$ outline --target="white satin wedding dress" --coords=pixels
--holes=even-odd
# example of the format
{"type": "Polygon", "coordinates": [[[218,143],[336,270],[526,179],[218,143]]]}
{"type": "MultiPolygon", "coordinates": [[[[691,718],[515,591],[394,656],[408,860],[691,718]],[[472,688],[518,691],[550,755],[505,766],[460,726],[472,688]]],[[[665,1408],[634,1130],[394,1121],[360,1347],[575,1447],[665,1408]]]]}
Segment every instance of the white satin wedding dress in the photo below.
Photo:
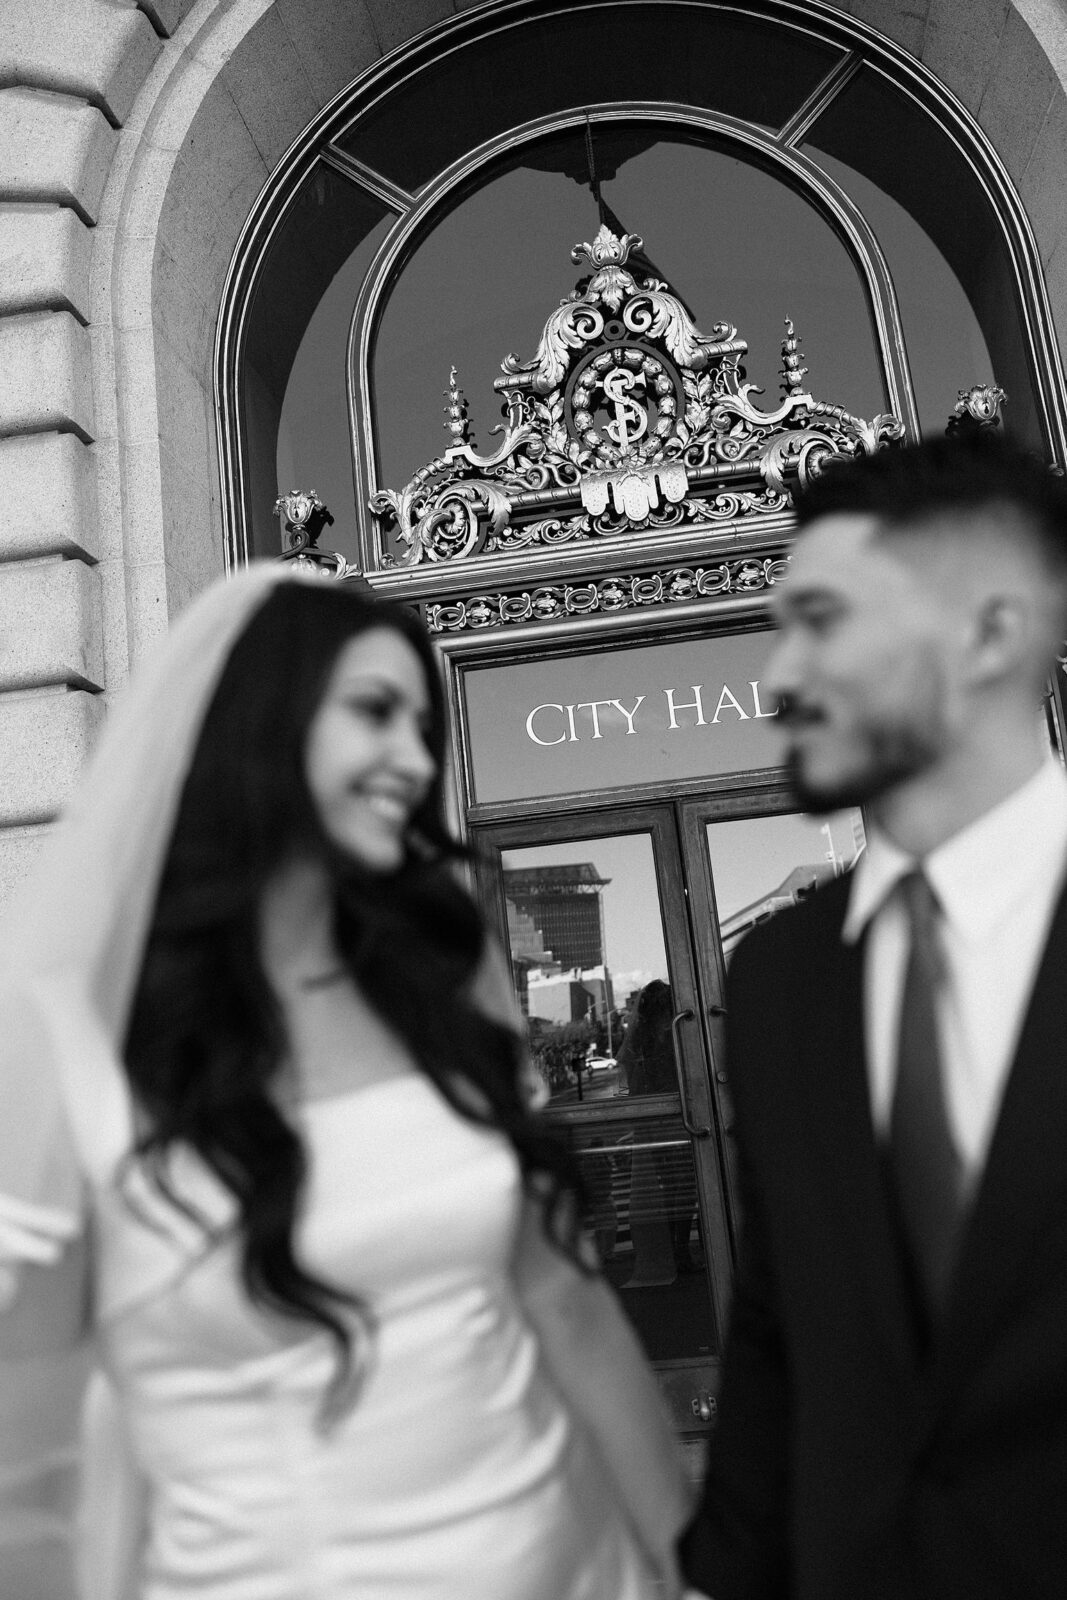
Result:
{"type": "Polygon", "coordinates": [[[328,1337],[252,1308],[241,1288],[229,1197],[191,1155],[175,1165],[176,1186],[217,1229],[209,1249],[202,1229],[159,1196],[128,1157],[138,1141],[134,1109],[119,1057],[154,900],[182,786],[219,673],[248,619],[279,583],[315,580],[263,563],[205,593],[169,630],[110,714],[88,774],[0,924],[0,1593],[9,1600],[67,1600],[73,1593],[72,1528],[83,1600],[652,1600],[653,1586],[584,1433],[555,1390],[510,1285],[508,1266],[520,1199],[511,1148],[454,1113],[426,1080],[414,1074],[310,1105],[301,1113],[312,1172],[297,1247],[313,1269],[368,1300],[378,1320],[363,1390],[321,1417],[336,1358],[328,1337]],[[88,1408],[88,1445],[78,1446],[77,1423],[84,1366],[77,1340],[90,1327],[115,1395],[98,1383],[88,1408]],[[85,1511],[75,1518],[71,1488],[81,1461],[85,1511]]]}
{"type": "MultiPolygon", "coordinates": [[[[235,1248],[227,1239],[195,1258],[160,1290],[123,1311],[105,1329],[105,1355],[148,1492],[147,1534],[136,1591],[142,1600],[525,1600],[649,1600],[655,1589],[607,1488],[604,1472],[541,1363],[536,1339],[516,1304],[508,1272],[519,1207],[518,1167],[506,1142],[457,1116],[427,1080],[415,1073],[314,1103],[301,1112],[313,1168],[299,1248],[318,1273],[365,1296],[377,1320],[368,1374],[356,1401],[325,1427],[319,1413],[337,1358],[329,1339],[252,1310],[237,1278],[235,1248]]],[[[172,1249],[120,1204],[102,1209],[99,1235],[104,1273],[123,1272],[127,1255],[172,1249]]],[[[224,1200],[205,1173],[193,1196],[217,1217],[224,1200]]]]}

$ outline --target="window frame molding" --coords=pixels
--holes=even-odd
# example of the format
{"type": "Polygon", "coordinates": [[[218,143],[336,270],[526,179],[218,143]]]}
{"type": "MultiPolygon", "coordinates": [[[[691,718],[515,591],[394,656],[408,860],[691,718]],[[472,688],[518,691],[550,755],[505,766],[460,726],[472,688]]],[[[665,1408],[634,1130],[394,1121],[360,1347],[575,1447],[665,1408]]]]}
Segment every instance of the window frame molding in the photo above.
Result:
{"type": "MultiPolygon", "coordinates": [[[[748,795],[784,786],[784,769],[768,768],[716,776],[640,783],[621,791],[580,788],[561,795],[524,801],[477,802],[475,796],[469,722],[463,689],[463,674],[470,669],[618,649],[651,642],[647,613],[583,617],[580,632],[568,620],[530,624],[478,634],[438,635],[432,640],[441,666],[449,732],[445,788],[449,825],[465,841],[472,826],[535,816],[549,809],[555,814],[641,800],[688,798],[698,791],[703,794],[738,793],[748,795]]],[[[766,593],[724,597],[711,608],[698,602],[677,604],[658,616],[653,642],[663,646],[677,639],[707,638],[770,630],[766,593]]]]}

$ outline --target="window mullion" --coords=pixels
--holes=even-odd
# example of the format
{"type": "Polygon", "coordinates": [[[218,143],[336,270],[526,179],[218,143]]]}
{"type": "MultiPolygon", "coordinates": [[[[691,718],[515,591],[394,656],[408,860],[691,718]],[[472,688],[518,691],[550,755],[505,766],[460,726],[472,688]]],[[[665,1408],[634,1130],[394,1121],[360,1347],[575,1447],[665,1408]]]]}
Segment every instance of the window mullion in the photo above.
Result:
{"type": "Polygon", "coordinates": [[[786,148],[794,148],[801,143],[812,126],[861,68],[863,58],[859,51],[852,51],[842,57],[796,112],[780,129],[775,141],[786,148]]]}
{"type": "Polygon", "coordinates": [[[320,160],[356,185],[375,197],[398,215],[402,216],[414,206],[414,196],[331,143],[322,148],[320,160]]]}

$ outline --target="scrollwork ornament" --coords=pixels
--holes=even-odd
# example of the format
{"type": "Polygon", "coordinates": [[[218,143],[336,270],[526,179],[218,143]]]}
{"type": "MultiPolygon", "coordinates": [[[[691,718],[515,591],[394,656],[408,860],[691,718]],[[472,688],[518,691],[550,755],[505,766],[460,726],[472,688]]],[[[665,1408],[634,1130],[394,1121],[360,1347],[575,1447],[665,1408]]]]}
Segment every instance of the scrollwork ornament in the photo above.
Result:
{"type": "Polygon", "coordinates": [[[529,620],[533,614],[532,598],[528,593],[516,596],[500,596],[500,614],[502,622],[521,622],[529,620]]]}
{"type": "Polygon", "coordinates": [[[673,359],[681,366],[696,370],[703,368],[713,356],[734,352],[741,353],[747,350],[747,344],[737,338],[736,329],[725,324],[719,324],[710,338],[701,334],[676,296],[656,290],[646,289],[632,300],[623,313],[623,323],[632,333],[650,340],[662,339],[673,359]]]}
{"type": "Polygon", "coordinates": [[[724,563],[717,567],[700,571],[697,576],[697,590],[701,597],[705,598],[729,592],[731,588],[731,569],[728,564],[724,563]]]}
{"type": "Polygon", "coordinates": [[[487,539],[486,548],[492,551],[512,551],[534,545],[550,546],[569,543],[589,534],[590,520],[587,516],[576,516],[566,520],[552,518],[536,523],[530,523],[504,529],[487,539]]]}
{"type": "Polygon", "coordinates": [[[462,602],[450,604],[433,604],[427,608],[427,624],[430,632],[434,633],[460,631],[466,625],[466,605],[462,602]]]}
{"type": "MultiPolygon", "coordinates": [[[[629,258],[641,239],[602,227],[594,240],[575,247],[574,260],[588,264],[591,273],[550,313],[531,361],[509,354],[495,383],[506,417],[493,452],[482,455],[474,447],[467,403],[451,370],[446,410],[451,446],[398,490],[381,488],[371,499],[371,508],[400,552],[382,557],[409,566],[672,529],[688,520],[714,522],[753,520],[788,510],[794,483],[806,484],[832,458],[869,454],[904,437],[900,421],[886,413],[868,421],[813,397],[803,386],[807,372],[791,320],[782,344],[781,399],[766,409],[759,401],[762,390],[744,379],[745,340],[723,319],[703,333],[670,285],[657,278],[638,281],[629,258]]],[[[985,401],[968,391],[969,415],[985,401]]]]}
{"type": "Polygon", "coordinates": [[[661,602],[664,597],[664,583],[662,574],[655,574],[645,577],[635,578],[633,582],[633,598],[636,605],[652,605],[661,602]]]}
{"type": "Polygon", "coordinates": [[[594,583],[581,586],[566,586],[564,593],[564,604],[568,613],[574,615],[581,615],[597,609],[599,604],[599,596],[597,587],[594,583]]]}
{"type": "Polygon", "coordinates": [[[336,551],[321,551],[318,547],[318,540],[325,528],[334,524],[334,518],[315,490],[294,490],[276,499],[273,513],[282,519],[287,545],[280,559],[307,574],[330,579],[360,576],[359,569],[349,563],[344,555],[336,551]]]}
{"type": "Polygon", "coordinates": [[[536,355],[532,361],[524,363],[513,353],[506,356],[502,365],[505,374],[522,376],[528,375],[534,390],[541,394],[546,394],[559,387],[568,367],[567,350],[578,350],[591,343],[603,333],[604,319],[597,307],[566,299],[545,325],[536,355]]]}

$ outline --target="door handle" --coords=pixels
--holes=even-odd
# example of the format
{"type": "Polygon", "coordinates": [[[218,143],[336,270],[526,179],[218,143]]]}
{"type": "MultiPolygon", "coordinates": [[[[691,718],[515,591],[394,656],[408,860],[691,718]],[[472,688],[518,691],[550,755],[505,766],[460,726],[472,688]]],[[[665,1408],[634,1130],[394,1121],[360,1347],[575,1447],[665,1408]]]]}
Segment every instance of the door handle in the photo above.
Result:
{"type": "Polygon", "coordinates": [[[690,1408],[694,1417],[708,1425],[717,1412],[717,1399],[707,1391],[702,1389],[691,1401],[690,1408]]]}
{"type": "Polygon", "coordinates": [[[693,1139],[702,1139],[708,1137],[712,1130],[710,1125],[697,1125],[693,1123],[689,1112],[688,1099],[679,1049],[679,1029],[683,1023],[694,1019],[696,1013],[691,1009],[686,1009],[674,1015],[671,1025],[674,1060],[681,1110],[681,1119],[684,1127],[693,1139]]]}

